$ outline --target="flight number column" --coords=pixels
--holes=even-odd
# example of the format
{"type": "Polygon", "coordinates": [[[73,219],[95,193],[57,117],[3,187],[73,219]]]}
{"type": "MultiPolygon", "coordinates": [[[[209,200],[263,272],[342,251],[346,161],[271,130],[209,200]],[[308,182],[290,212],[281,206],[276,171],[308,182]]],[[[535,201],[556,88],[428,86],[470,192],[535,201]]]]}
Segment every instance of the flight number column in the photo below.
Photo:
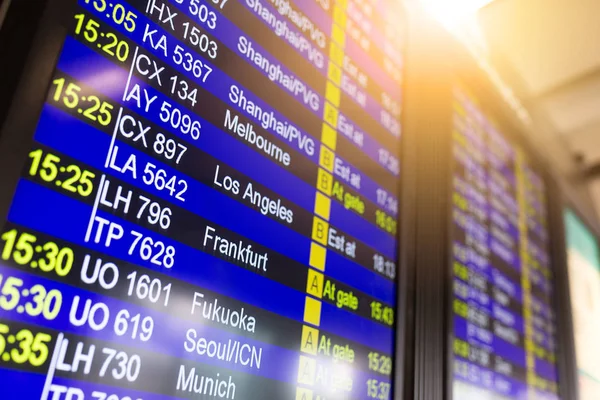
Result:
{"type": "Polygon", "coordinates": [[[297,399],[312,400],[317,366],[317,355],[322,298],[329,232],[329,223],[331,207],[331,197],[333,182],[333,173],[337,140],[337,124],[341,94],[340,86],[342,77],[342,69],[344,54],[345,35],[344,31],[346,19],[345,11],[347,4],[347,0],[339,0],[334,6],[334,22],[332,26],[332,40],[330,46],[330,59],[328,69],[328,78],[325,90],[325,102],[321,135],[321,142],[317,183],[315,198],[311,246],[309,260],[309,270],[306,289],[307,293],[304,314],[304,324],[302,334],[301,351],[307,355],[300,355],[300,363],[298,375],[298,383],[303,386],[297,387],[297,399]]]}

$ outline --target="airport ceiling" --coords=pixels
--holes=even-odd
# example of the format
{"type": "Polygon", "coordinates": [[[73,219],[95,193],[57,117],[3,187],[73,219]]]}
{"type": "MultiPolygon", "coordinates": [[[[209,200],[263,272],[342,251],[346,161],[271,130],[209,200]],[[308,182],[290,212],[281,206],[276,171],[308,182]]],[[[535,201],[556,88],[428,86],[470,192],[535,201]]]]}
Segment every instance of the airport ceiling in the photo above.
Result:
{"type": "Polygon", "coordinates": [[[542,143],[544,150],[559,172],[570,183],[581,183],[590,198],[597,215],[600,211],[600,0],[496,0],[479,11],[479,24],[482,30],[490,57],[502,73],[509,76],[507,81],[532,115],[538,143],[542,143]]]}

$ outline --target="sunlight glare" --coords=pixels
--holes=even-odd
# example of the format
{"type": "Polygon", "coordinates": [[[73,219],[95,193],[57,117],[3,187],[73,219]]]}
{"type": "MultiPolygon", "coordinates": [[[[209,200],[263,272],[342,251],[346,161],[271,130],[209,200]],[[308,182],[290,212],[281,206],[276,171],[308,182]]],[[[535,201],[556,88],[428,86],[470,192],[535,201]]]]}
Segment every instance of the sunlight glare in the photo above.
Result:
{"type": "Polygon", "coordinates": [[[492,0],[420,0],[426,11],[448,28],[451,28],[464,22],[467,21],[475,15],[479,9],[494,1],[492,0]]]}

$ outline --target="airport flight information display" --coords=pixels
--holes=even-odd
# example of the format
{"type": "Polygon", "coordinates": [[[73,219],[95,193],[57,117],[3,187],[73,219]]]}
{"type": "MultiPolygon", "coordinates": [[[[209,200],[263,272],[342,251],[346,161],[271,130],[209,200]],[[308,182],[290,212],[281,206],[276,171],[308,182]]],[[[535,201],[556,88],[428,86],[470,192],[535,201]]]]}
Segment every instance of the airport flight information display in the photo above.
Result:
{"type": "Polygon", "coordinates": [[[452,302],[454,399],[468,400],[473,399],[557,399],[556,325],[552,302],[552,273],[550,267],[545,183],[522,148],[510,142],[475,98],[458,88],[455,92],[453,123],[453,152],[452,253],[453,289],[452,302]]]}
{"type": "Polygon", "coordinates": [[[69,29],[48,88],[31,146],[25,158],[0,240],[0,397],[4,399],[83,400],[234,399],[247,400],[282,399],[391,399],[393,353],[395,344],[399,162],[402,49],[401,8],[394,0],[77,0],[67,18],[69,29]]]}

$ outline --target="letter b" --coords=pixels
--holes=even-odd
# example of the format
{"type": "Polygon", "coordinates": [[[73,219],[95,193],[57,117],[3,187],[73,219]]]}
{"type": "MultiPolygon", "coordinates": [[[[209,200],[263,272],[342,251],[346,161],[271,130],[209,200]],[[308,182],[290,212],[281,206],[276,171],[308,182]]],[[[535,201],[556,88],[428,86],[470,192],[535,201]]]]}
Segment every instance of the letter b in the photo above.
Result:
{"type": "Polygon", "coordinates": [[[316,217],[314,217],[313,221],[312,238],[319,243],[324,244],[322,245],[327,245],[327,237],[329,229],[328,223],[316,217]]]}

